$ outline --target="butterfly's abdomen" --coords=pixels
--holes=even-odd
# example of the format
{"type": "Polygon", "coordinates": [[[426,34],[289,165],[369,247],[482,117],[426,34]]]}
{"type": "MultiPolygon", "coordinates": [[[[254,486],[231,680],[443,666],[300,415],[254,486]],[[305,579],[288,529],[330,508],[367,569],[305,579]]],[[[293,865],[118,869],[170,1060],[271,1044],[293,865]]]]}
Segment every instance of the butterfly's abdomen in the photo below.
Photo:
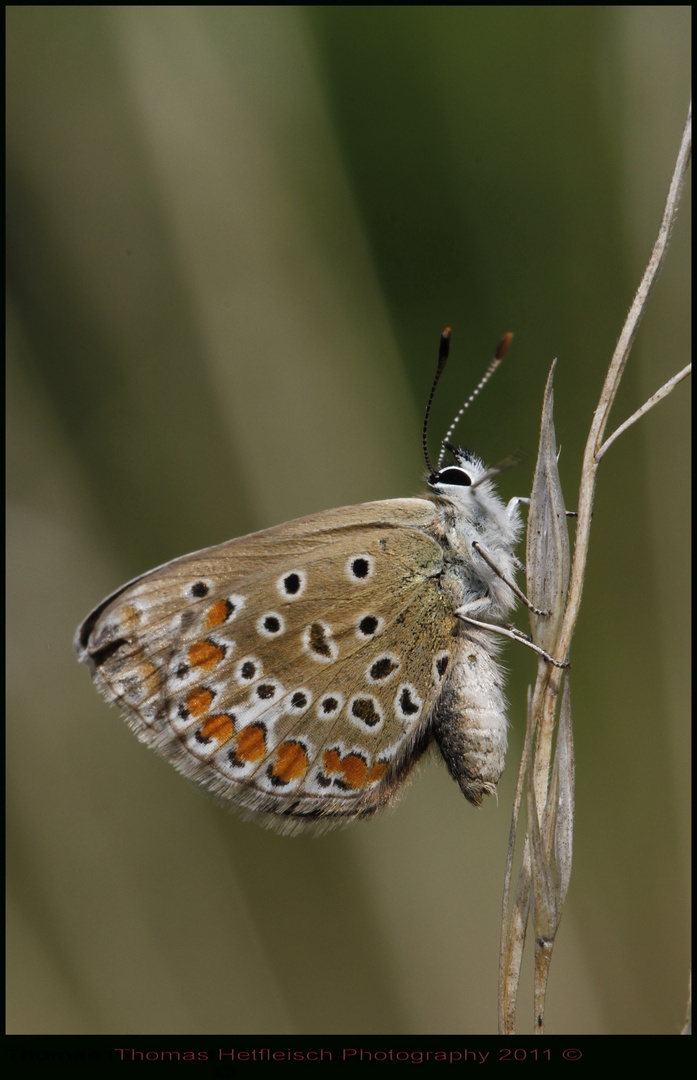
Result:
{"type": "Polygon", "coordinates": [[[484,795],[493,794],[504,767],[507,738],[507,726],[500,668],[489,650],[470,637],[462,635],[459,642],[459,651],[435,708],[432,721],[432,733],[451,775],[457,782],[466,798],[474,805],[480,806],[484,795]]]}

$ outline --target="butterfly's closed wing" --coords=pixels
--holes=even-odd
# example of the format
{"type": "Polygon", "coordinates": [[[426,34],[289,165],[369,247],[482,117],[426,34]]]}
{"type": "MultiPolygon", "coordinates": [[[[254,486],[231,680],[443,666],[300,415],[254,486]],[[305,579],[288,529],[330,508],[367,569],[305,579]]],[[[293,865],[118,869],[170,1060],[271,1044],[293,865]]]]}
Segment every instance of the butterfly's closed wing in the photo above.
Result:
{"type": "Polygon", "coordinates": [[[387,803],[432,738],[468,800],[478,806],[494,790],[503,769],[507,726],[495,637],[513,601],[514,547],[521,527],[516,502],[504,506],[483,463],[469,452],[452,447],[454,462],[428,476],[429,498],[386,501],[347,507],[299,520],[178,559],[131,582],[103,602],[79,627],[74,645],[103,694],[122,709],[137,734],[193,780],[249,811],[260,811],[282,829],[313,821],[329,822],[373,813],[387,803]]]}
{"type": "MultiPolygon", "coordinates": [[[[449,677],[461,628],[442,591],[443,549],[432,534],[438,518],[433,503],[419,498],[359,505],[302,519],[178,559],[128,584],[98,607],[79,628],[75,645],[104,695],[122,709],[137,734],[192,779],[244,808],[278,815],[287,823],[360,816],[382,807],[430,741],[433,713],[449,677]]],[[[446,713],[459,706],[451,693],[443,698],[446,713]]]]}

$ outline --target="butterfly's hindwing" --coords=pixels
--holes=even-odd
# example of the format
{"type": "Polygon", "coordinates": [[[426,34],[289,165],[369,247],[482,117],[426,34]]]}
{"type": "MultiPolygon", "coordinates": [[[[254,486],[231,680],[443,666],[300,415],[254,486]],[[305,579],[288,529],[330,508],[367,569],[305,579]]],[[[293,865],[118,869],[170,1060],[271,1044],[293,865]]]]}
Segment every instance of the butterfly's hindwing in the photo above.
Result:
{"type": "Polygon", "coordinates": [[[457,618],[447,607],[439,584],[444,552],[431,534],[435,512],[430,502],[416,499],[373,504],[317,515],[176,560],[128,585],[89,616],[78,632],[78,645],[104,695],[123,709],[139,736],[199,784],[245,808],[284,816],[288,822],[362,816],[384,806],[431,739],[430,721],[462,644],[457,618]]]}
{"type": "Polygon", "coordinates": [[[472,804],[493,791],[503,768],[507,723],[494,633],[510,610],[520,521],[515,501],[507,508],[497,496],[486,467],[469,452],[454,449],[455,464],[429,476],[430,498],[397,500],[347,507],[302,519],[175,560],[131,582],[103,602],[79,627],[74,644],[105,698],[119,706],[138,735],[195,782],[248,811],[266,813],[268,822],[289,830],[307,822],[329,823],[372,813],[388,803],[431,740],[436,740],[451,774],[472,804]]]}

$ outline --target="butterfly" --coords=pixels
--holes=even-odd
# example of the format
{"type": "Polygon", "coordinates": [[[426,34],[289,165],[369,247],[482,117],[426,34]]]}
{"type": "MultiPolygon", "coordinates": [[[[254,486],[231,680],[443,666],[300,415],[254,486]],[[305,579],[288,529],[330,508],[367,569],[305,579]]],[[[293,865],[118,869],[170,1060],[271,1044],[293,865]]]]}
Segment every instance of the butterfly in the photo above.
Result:
{"type": "MultiPolygon", "coordinates": [[[[424,424],[427,490],[421,497],[372,502],[315,514],[170,561],[124,585],[93,610],[77,629],[74,646],[104,698],[117,705],[140,740],[154,748],[190,780],[246,812],[289,833],[310,824],[324,826],[373,814],[392,802],[426,749],[434,742],[466,798],[477,807],[495,788],[504,767],[507,727],[502,675],[497,660],[497,631],[523,637],[503,627],[518,590],[513,581],[518,564],[514,551],[522,527],[516,499],[506,506],[495,491],[493,475],[474,454],[444,442],[436,469],[430,466],[426,444],[428,412],[449,349],[450,331],[445,330],[424,424]]],[[[488,372],[464,407],[470,402],[501,358],[511,337],[505,336],[488,372]]]]}

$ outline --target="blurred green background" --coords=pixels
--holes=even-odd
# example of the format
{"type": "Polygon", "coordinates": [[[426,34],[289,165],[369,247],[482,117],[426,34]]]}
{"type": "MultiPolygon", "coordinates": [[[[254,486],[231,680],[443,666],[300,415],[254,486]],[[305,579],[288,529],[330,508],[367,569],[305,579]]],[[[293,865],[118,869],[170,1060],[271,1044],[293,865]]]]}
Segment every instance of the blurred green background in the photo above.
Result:
{"type": "MultiPolygon", "coordinates": [[[[443,325],[453,325],[453,348],[431,423],[433,445],[482,373],[501,334],[516,332],[506,363],[462,423],[458,438],[493,463],[522,448],[528,459],[500,479],[505,498],[530,491],[545,374],[556,355],[556,424],[567,505],[575,506],[584,440],[611,353],[655,237],[688,106],[691,25],[689,7],[46,7],[8,8],[8,502],[9,1030],[15,1033],[486,1033],[495,1031],[498,925],[511,800],[534,658],[508,646],[511,749],[497,804],[473,812],[435,757],[424,765],[397,810],[380,819],[317,838],[282,838],[225,812],[139,744],[74,661],[71,635],[89,609],[126,579],[185,552],[334,505],[418,493],[421,478],[420,423],[443,325]]],[[[578,782],[574,874],[550,976],[549,1033],[674,1033],[681,1026],[687,991],[689,793],[689,384],[685,384],[610,451],[601,469],[583,611],[572,654],[578,782]]],[[[637,340],[613,417],[615,427],[688,358],[690,197],[687,191],[667,262],[637,340]]],[[[520,1031],[530,1031],[529,977],[521,991],[520,1031]]]]}

